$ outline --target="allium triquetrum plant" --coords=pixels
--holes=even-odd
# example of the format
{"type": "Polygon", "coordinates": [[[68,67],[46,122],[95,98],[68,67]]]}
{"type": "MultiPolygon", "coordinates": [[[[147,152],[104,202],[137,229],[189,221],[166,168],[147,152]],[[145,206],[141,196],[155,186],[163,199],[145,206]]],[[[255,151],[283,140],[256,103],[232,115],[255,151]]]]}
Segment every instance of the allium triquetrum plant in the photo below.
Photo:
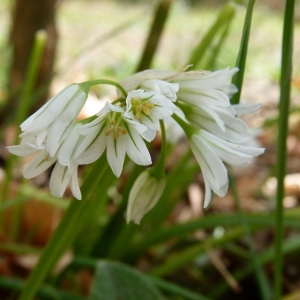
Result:
{"type": "MultiPolygon", "coordinates": [[[[140,64],[141,69],[121,80],[95,79],[69,84],[29,117],[17,118],[21,133],[17,142],[6,147],[11,154],[3,195],[7,195],[7,187],[15,169],[21,170],[27,186],[29,181],[45,173],[49,175],[48,185],[50,194],[66,204],[64,214],[26,282],[11,280],[14,290],[22,289],[19,300],[33,299],[37,293],[42,300],[57,295],[57,299],[84,299],[80,292],[75,295],[63,289],[65,280],[76,281],[76,272],[81,269],[94,269],[93,282],[88,299],[216,299],[223,296],[229,287],[239,289],[238,281],[254,273],[260,299],[279,299],[282,292],[280,280],[283,253],[300,248],[300,243],[288,240],[283,247],[283,205],[288,110],[289,106],[290,77],[294,1],[286,1],[283,36],[280,110],[278,122],[277,199],[276,213],[247,214],[243,212],[232,170],[245,168],[266,151],[255,140],[250,126],[244,121],[244,117],[260,110],[263,104],[240,102],[241,92],[246,66],[254,0],[248,1],[240,42],[235,65],[229,63],[216,69],[217,59],[221,57],[224,44],[230,33],[232,21],[241,10],[237,3],[225,5],[198,44],[186,56],[186,64],[175,70],[166,67],[150,68],[172,1],[159,1],[140,64]],[[203,181],[203,197],[198,199],[203,209],[204,215],[182,223],[172,214],[196,177],[203,181]],[[105,102],[102,108],[85,118],[79,116],[93,88],[104,85],[114,86],[114,99],[105,102]],[[193,269],[189,269],[191,261],[199,269],[204,268],[208,255],[227,283],[217,283],[215,289],[206,288],[202,276],[195,275],[193,269]],[[214,248],[229,248],[244,262],[245,268],[229,274],[214,259],[214,248]],[[271,248],[260,255],[255,248],[252,232],[272,226],[275,218],[276,225],[275,255],[271,248]],[[225,197],[230,189],[235,201],[237,213],[208,215],[215,196],[225,197]],[[48,276],[67,249],[72,249],[72,261],[60,271],[48,276]],[[182,273],[201,283],[196,291],[179,285],[178,275],[182,273]],[[275,272],[273,289],[269,283],[262,264],[274,260],[275,272]],[[18,156],[27,159],[24,169],[12,163],[18,156]],[[69,193],[75,198],[67,202],[64,197],[69,193]],[[185,146],[179,152],[177,145],[185,146]],[[235,241],[242,241],[243,248],[235,241]],[[224,232],[218,235],[220,226],[224,232]],[[47,277],[48,285],[42,285],[47,277]],[[158,36],[153,40],[154,30],[158,36]],[[144,273],[136,269],[145,269],[144,273]],[[169,282],[162,276],[168,276],[169,282]]],[[[31,186],[30,193],[40,195],[39,191],[31,186]]],[[[9,284],[0,279],[0,286],[9,284]]],[[[215,282],[211,277],[208,282],[215,282]]]]}

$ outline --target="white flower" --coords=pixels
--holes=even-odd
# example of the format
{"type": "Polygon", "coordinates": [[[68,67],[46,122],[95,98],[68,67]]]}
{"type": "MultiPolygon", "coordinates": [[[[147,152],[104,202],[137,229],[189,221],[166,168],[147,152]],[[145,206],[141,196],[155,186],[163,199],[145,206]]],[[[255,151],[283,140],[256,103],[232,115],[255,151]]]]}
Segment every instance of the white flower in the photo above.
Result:
{"type": "MultiPolygon", "coordinates": [[[[155,136],[156,132],[159,128],[159,120],[164,119],[171,116],[175,110],[176,106],[164,96],[156,92],[145,92],[141,90],[134,90],[128,93],[126,100],[127,108],[124,114],[125,117],[145,125],[149,128],[146,132],[150,138],[150,142],[155,136]]],[[[147,135],[145,138],[147,139],[147,135]]]]}
{"type": "Polygon", "coordinates": [[[238,71],[237,67],[233,69],[226,68],[226,69],[213,72],[196,71],[192,71],[181,73],[175,77],[171,78],[171,82],[179,83],[179,91],[177,94],[177,100],[196,106],[200,108],[206,107],[212,109],[215,107],[230,107],[229,95],[233,94],[236,90],[236,87],[232,84],[227,83],[227,81],[234,73],[238,71]]]}
{"type": "Polygon", "coordinates": [[[188,120],[199,129],[204,129],[219,137],[227,140],[233,142],[241,143],[245,142],[251,138],[251,134],[247,125],[244,121],[238,118],[234,115],[235,111],[231,107],[225,108],[219,108],[217,107],[213,108],[203,105],[201,108],[194,106],[184,111],[187,119],[188,120]]]}
{"type": "Polygon", "coordinates": [[[140,165],[147,165],[151,164],[151,158],[148,150],[141,136],[147,129],[146,126],[137,122],[130,120],[123,116],[124,112],[122,108],[107,102],[102,110],[96,115],[100,116],[93,121],[78,128],[79,134],[86,136],[77,149],[75,155],[75,160],[81,164],[92,163],[100,157],[106,149],[107,160],[116,176],[119,177],[122,171],[124,161],[126,153],[127,153],[131,160],[140,165]]]}
{"type": "Polygon", "coordinates": [[[171,78],[170,82],[179,84],[179,92],[195,93],[199,93],[201,95],[205,95],[208,91],[207,95],[210,95],[211,90],[216,90],[220,91],[224,94],[228,95],[233,93],[237,91],[236,87],[233,84],[227,83],[228,79],[232,77],[238,70],[238,68],[234,68],[230,70],[229,67],[225,68],[225,69],[212,72],[206,71],[194,71],[182,72],[176,76],[171,78]]]}
{"type": "Polygon", "coordinates": [[[170,100],[170,101],[175,102],[177,98],[177,93],[179,89],[179,85],[176,83],[170,83],[166,81],[155,79],[151,79],[147,80],[144,80],[140,83],[139,88],[151,92],[153,91],[161,94],[170,100]]]}
{"type": "MultiPolygon", "coordinates": [[[[137,73],[124,79],[124,80],[120,81],[121,86],[122,85],[126,92],[129,92],[133,90],[138,89],[143,81],[153,80],[158,80],[167,82],[166,79],[175,74],[176,75],[177,73],[170,71],[165,70],[161,70],[149,69],[150,70],[145,70],[137,73]]],[[[171,85],[169,88],[172,90],[178,89],[177,88],[174,84],[172,89],[171,85]]],[[[146,86],[145,89],[147,88],[146,86]]]]}
{"type": "Polygon", "coordinates": [[[8,147],[10,153],[20,156],[27,156],[33,154],[37,154],[35,157],[24,170],[23,175],[26,179],[31,179],[41,174],[54,164],[56,164],[51,174],[50,181],[50,190],[51,194],[57,197],[62,197],[70,181],[71,181],[71,189],[72,193],[77,199],[81,199],[81,194],[78,182],[77,171],[78,163],[73,159],[74,153],[82,138],[78,133],[76,129],[79,124],[74,124],[70,129],[69,134],[63,142],[57,153],[52,158],[46,149],[44,144],[37,146],[23,139],[21,144],[19,145],[8,147]]]}
{"type": "Polygon", "coordinates": [[[20,136],[21,138],[34,140],[34,144],[38,146],[45,144],[45,148],[51,157],[53,157],[63,141],[67,136],[71,126],[75,120],[83,106],[87,98],[87,93],[77,84],[71,84],[51,99],[43,106],[20,125],[21,129],[23,132],[20,136]]]}
{"type": "Polygon", "coordinates": [[[144,215],[148,212],[153,208],[160,198],[164,190],[166,183],[165,177],[158,178],[151,174],[150,170],[145,170],[147,171],[142,172],[136,180],[131,190],[129,195],[129,199],[126,212],[126,220],[128,224],[131,221],[133,221],[137,224],[139,224],[144,215]]]}
{"type": "Polygon", "coordinates": [[[199,130],[198,133],[191,135],[189,142],[191,149],[202,171],[203,176],[206,189],[205,194],[204,205],[205,209],[210,203],[212,195],[211,194],[211,190],[221,197],[225,196],[228,188],[228,182],[227,171],[224,165],[223,161],[233,166],[243,167],[248,165],[252,161],[253,157],[263,153],[265,149],[244,146],[240,144],[229,142],[215,136],[204,130],[199,130]]]}

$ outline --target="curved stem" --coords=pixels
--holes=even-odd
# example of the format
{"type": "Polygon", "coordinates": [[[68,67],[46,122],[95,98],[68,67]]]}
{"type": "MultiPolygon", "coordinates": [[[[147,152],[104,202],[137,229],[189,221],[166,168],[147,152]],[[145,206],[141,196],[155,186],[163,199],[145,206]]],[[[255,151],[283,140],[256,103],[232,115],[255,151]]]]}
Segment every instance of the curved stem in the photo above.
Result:
{"type": "Polygon", "coordinates": [[[111,80],[103,79],[97,79],[99,80],[95,80],[78,83],[78,85],[80,85],[82,89],[88,93],[90,89],[91,86],[101,84],[105,84],[112,85],[118,88],[122,93],[125,98],[127,97],[127,93],[123,87],[118,83],[111,80]]]}

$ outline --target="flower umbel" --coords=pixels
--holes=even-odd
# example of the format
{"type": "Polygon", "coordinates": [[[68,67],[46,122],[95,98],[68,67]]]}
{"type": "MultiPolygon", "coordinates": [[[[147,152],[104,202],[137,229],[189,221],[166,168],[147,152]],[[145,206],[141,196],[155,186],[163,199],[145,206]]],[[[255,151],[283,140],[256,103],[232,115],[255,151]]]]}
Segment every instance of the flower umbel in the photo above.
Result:
{"type": "Polygon", "coordinates": [[[228,187],[228,174],[224,163],[239,167],[248,166],[254,157],[263,153],[264,149],[246,146],[251,138],[251,133],[246,123],[236,115],[243,113],[250,113],[259,108],[258,104],[245,104],[231,105],[230,98],[237,90],[233,84],[226,82],[239,70],[227,68],[215,72],[201,71],[188,71],[184,69],[178,72],[163,70],[147,70],[133,75],[117,83],[103,79],[70,85],[46,103],[43,107],[20,125],[23,132],[20,136],[22,140],[20,145],[8,147],[11,153],[21,156],[38,154],[24,171],[24,177],[33,179],[55,163],[50,180],[50,192],[60,198],[71,182],[71,191],[76,198],[81,199],[77,173],[78,166],[95,162],[106,151],[106,158],[113,172],[118,178],[121,174],[126,154],[135,164],[147,166],[153,163],[145,141],[152,142],[156,135],[157,131],[161,129],[162,143],[161,152],[155,166],[141,173],[134,184],[130,193],[126,216],[127,222],[133,221],[138,224],[144,215],[157,203],[163,192],[166,181],[165,177],[166,145],[169,138],[164,126],[164,121],[171,117],[180,125],[187,137],[189,145],[202,171],[206,189],[204,203],[204,208],[209,206],[213,192],[222,197],[226,194],[228,187]],[[110,84],[116,86],[118,99],[112,103],[108,102],[96,115],[79,122],[75,121],[87,98],[88,90],[95,84],[110,84]]]}

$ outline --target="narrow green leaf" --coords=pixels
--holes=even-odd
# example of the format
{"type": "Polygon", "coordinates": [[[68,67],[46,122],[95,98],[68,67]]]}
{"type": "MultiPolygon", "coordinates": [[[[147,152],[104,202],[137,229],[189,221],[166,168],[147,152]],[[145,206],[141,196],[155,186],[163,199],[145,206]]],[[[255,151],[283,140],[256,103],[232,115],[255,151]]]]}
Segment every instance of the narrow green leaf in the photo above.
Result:
{"type": "Polygon", "coordinates": [[[231,101],[232,104],[236,104],[240,102],[240,98],[242,87],[243,81],[246,62],[248,47],[251,25],[253,10],[255,2],[255,0],[249,0],[244,23],[242,37],[240,45],[239,52],[236,63],[236,67],[240,68],[239,69],[239,72],[235,74],[233,78],[232,79],[232,83],[235,84],[239,91],[232,96],[231,101]]]}
{"type": "Polygon", "coordinates": [[[171,0],[161,0],[158,5],[154,16],[152,26],[151,26],[147,41],[145,45],[141,59],[136,71],[137,72],[150,68],[151,64],[163,32],[164,27],[170,10],[171,5],[173,1],[171,0]]]}
{"type": "Polygon", "coordinates": [[[284,22],[282,42],[281,74],[280,81],[280,93],[279,112],[278,129],[277,152],[277,195],[276,199],[275,242],[275,249],[276,255],[274,275],[275,299],[281,299],[282,281],[282,257],[284,222],[284,215],[283,200],[285,192],[284,181],[286,173],[287,149],[288,123],[291,83],[292,65],[293,35],[294,23],[294,11],[295,1],[293,0],[287,1],[285,7],[284,22]]]}
{"type": "Polygon", "coordinates": [[[220,12],[216,19],[216,20],[192,52],[192,53],[186,65],[190,65],[192,64],[195,68],[201,64],[202,63],[206,53],[210,48],[211,45],[217,34],[218,34],[223,31],[224,33],[224,28],[226,28],[233,18],[236,10],[234,6],[230,3],[227,3],[220,12]]]}

